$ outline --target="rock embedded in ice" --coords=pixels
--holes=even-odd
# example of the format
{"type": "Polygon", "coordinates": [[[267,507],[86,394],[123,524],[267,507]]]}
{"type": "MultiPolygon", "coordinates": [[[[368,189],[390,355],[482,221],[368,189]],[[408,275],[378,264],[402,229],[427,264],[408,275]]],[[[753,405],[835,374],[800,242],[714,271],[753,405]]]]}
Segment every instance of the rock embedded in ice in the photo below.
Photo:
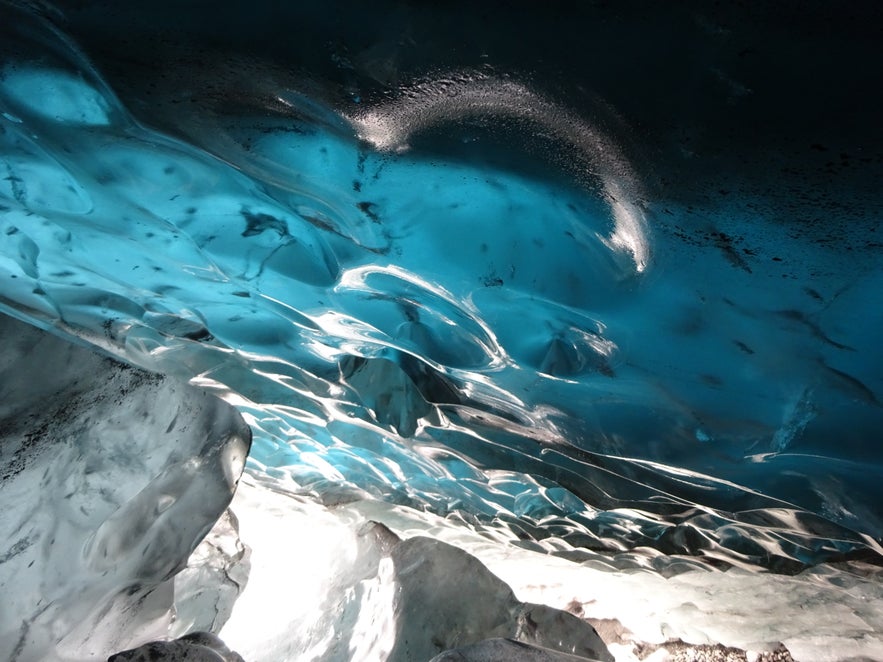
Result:
{"type": "Polygon", "coordinates": [[[589,658],[573,655],[531,645],[511,639],[495,638],[444,652],[431,659],[430,662],[578,662],[591,662],[589,658]]]}
{"type": "MultiPolygon", "coordinates": [[[[791,657],[802,662],[837,662],[883,659],[883,576],[878,567],[867,564],[823,565],[795,577],[733,569],[723,572],[705,570],[701,565],[666,579],[649,567],[615,567],[617,559],[598,554],[594,563],[580,563],[493,540],[458,521],[375,500],[353,501],[326,507],[310,499],[282,494],[268,478],[245,474],[231,506],[240,519],[242,541],[253,549],[248,583],[219,636],[248,661],[311,659],[315,662],[388,661],[399,632],[413,638],[415,632],[397,627],[396,618],[411,604],[421,612],[410,619],[411,626],[425,624],[430,638],[456,622],[431,621],[446,591],[422,605],[404,588],[404,598],[394,603],[400,584],[389,558],[401,537],[430,536],[466,551],[511,588],[518,601],[546,604],[586,620],[593,626],[618,662],[630,662],[712,658],[726,650],[751,662],[780,662],[791,657]],[[266,609],[278,603],[282,595],[285,609],[266,609]]],[[[444,580],[458,586],[457,600],[468,609],[481,600],[467,578],[452,574],[444,580]]],[[[550,648],[550,644],[515,637],[517,623],[508,634],[487,633],[472,641],[455,643],[442,631],[448,651],[496,636],[550,648]]],[[[573,645],[580,635],[561,632],[561,639],[573,645]]],[[[531,618],[542,627],[546,621],[530,607],[531,618]]],[[[576,653],[591,659],[592,655],[574,647],[576,653]]],[[[408,585],[420,578],[416,569],[408,585]]]]}
{"type": "MultiPolygon", "coordinates": [[[[787,648],[781,643],[770,650],[758,652],[750,652],[737,648],[725,646],[721,644],[707,644],[701,645],[689,644],[678,639],[674,639],[661,644],[640,644],[635,647],[636,654],[641,659],[676,661],[709,660],[713,662],[795,662],[787,648]]],[[[849,658],[854,662],[860,658],[849,658]]]]}
{"type": "Polygon", "coordinates": [[[238,412],[215,397],[172,379],[134,369],[6,316],[0,316],[0,501],[5,505],[0,514],[0,593],[4,596],[0,614],[0,659],[21,662],[57,659],[89,659],[166,635],[172,615],[172,578],[229,504],[249,450],[251,434],[238,412]]]}
{"type": "Polygon", "coordinates": [[[395,643],[387,661],[394,662],[431,658],[442,651],[492,638],[513,638],[525,643],[607,662],[614,660],[592,626],[573,615],[549,607],[519,602],[510,587],[488,570],[477,558],[456,547],[427,537],[415,537],[401,541],[390,553],[396,590],[394,604],[395,643]]]}
{"type": "Polygon", "coordinates": [[[195,632],[173,641],[165,641],[151,642],[134,649],[121,652],[108,657],[108,662],[244,662],[242,657],[237,653],[231,650],[216,636],[210,633],[202,632],[195,632]]]}
{"type": "Polygon", "coordinates": [[[607,662],[614,660],[592,626],[569,613],[519,600],[508,585],[488,570],[487,566],[461,548],[427,537],[413,535],[421,527],[411,526],[395,531],[348,504],[326,508],[309,500],[288,496],[266,488],[249,475],[237,492],[231,507],[240,516],[242,541],[252,548],[251,571],[248,583],[219,636],[248,660],[312,660],[316,662],[348,662],[355,660],[386,662],[427,661],[445,651],[495,638],[510,638],[532,646],[607,662]],[[283,601],[285,609],[268,608],[283,601]]]}
{"type": "Polygon", "coordinates": [[[569,651],[581,656],[592,657],[602,660],[608,660],[606,647],[603,640],[593,626],[571,613],[542,604],[524,603],[518,615],[518,625],[514,638],[521,642],[544,648],[569,651]]]}

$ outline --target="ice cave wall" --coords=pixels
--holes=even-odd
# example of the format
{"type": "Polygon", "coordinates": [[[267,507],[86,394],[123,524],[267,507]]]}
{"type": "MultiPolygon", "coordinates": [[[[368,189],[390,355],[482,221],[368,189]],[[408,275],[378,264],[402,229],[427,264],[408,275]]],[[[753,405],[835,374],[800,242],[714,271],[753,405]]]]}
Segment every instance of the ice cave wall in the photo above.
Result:
{"type": "Polygon", "coordinates": [[[5,660],[91,659],[98,651],[108,653],[151,637],[165,637],[173,617],[173,577],[185,566],[192,551],[226,510],[245,464],[251,438],[250,430],[235,409],[208,394],[156,374],[142,372],[4,315],[0,317],[0,397],[2,413],[0,538],[5,542],[0,563],[0,589],[4,595],[0,619],[0,657],[5,660]]]}
{"type": "MultiPolygon", "coordinates": [[[[340,62],[305,79],[242,52],[235,36],[227,58],[208,70],[200,62],[213,55],[187,8],[175,16],[194,33],[179,42],[165,31],[168,6],[109,18],[89,3],[45,18],[6,5],[3,97],[5,302],[22,315],[85,338],[134,363],[206,384],[237,400],[258,433],[251,461],[293,489],[323,494],[363,492],[444,512],[463,511],[520,538],[559,539],[573,548],[640,549],[793,571],[819,560],[879,555],[879,450],[869,441],[880,427],[879,262],[873,235],[877,198],[868,201],[864,170],[829,191],[859,205],[826,211],[824,222],[796,217],[806,204],[790,189],[758,191],[759,183],[708,146],[701,159],[741,188],[698,201],[700,186],[647,188],[652,177],[685,177],[694,160],[657,147],[656,171],[636,165],[634,139],[596,102],[576,108],[526,77],[480,69],[420,79],[399,71],[394,88],[378,92],[380,80],[340,62]],[[106,30],[126,25],[128,60],[114,56],[119,43],[106,30]],[[81,50],[62,29],[73,31],[94,53],[81,50]],[[153,122],[176,137],[147,128],[153,122]]],[[[759,108],[748,99],[746,114],[773,110],[778,93],[759,108]]],[[[802,174],[789,180],[798,191],[816,186],[802,174]]],[[[222,34],[231,34],[230,11],[217,16],[222,34]]],[[[814,164],[812,142],[801,157],[814,164]]],[[[742,157],[759,158],[755,144],[742,157]]]]}
{"type": "Polygon", "coordinates": [[[879,188],[883,150],[873,72],[853,65],[879,56],[879,9],[856,5],[851,14],[817,3],[758,8],[756,14],[702,6],[541,10],[517,3],[503,13],[342,2],[335,10],[299,4],[272,16],[237,2],[221,3],[209,17],[201,4],[158,2],[135,9],[98,2],[43,4],[3,2],[0,84],[0,291],[3,308],[22,319],[92,344],[125,361],[208,388],[238,407],[256,434],[248,466],[278,489],[339,503],[370,496],[457,519],[493,537],[591,564],[603,552],[614,566],[676,574],[689,569],[738,567],[795,573],[821,562],[881,561],[881,445],[883,375],[879,188]]]}

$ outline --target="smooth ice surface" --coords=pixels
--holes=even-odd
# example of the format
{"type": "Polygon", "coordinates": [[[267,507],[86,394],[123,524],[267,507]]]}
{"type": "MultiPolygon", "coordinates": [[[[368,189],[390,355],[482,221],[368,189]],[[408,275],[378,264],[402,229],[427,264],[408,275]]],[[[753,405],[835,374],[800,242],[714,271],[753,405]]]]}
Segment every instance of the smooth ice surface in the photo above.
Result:
{"type": "Polygon", "coordinates": [[[250,436],[240,414],[217,398],[171,379],[131,368],[4,315],[0,315],[0,504],[0,594],[0,658],[13,662],[104,659],[117,650],[167,635],[174,614],[172,576],[185,565],[192,551],[226,508],[245,463],[250,436]]]}
{"type": "MultiPolygon", "coordinates": [[[[238,3],[222,3],[209,19],[197,3],[154,4],[134,14],[88,2],[33,12],[5,2],[0,10],[0,290],[3,306],[28,320],[84,339],[123,359],[213,389],[238,406],[256,432],[249,468],[276,479],[277,488],[334,502],[369,496],[469,521],[484,531],[577,560],[605,550],[619,568],[651,567],[667,575],[695,566],[729,566],[794,573],[821,561],[881,560],[882,324],[877,137],[830,155],[839,143],[800,128],[841,126],[800,107],[784,122],[774,101],[794,110],[788,59],[761,54],[782,69],[739,63],[738,40],[791,48],[803,66],[819,66],[803,38],[806,18],[771,15],[784,29],[762,43],[749,23],[696,14],[578,14],[602,45],[632,20],[655,34],[657,18],[702,46],[673,77],[699,80],[695,98],[680,105],[671,91],[655,90],[653,62],[682,62],[646,56],[630,80],[611,56],[560,64],[560,81],[524,70],[541,52],[481,39],[487,52],[461,55],[437,41],[439,24],[466,35],[474,24],[405,8],[388,15],[293,9],[277,20],[238,3]],[[426,60],[411,62],[395,50],[415,42],[409,30],[425,31],[426,60]],[[600,81],[623,80],[610,103],[589,92],[593,70],[600,81]],[[317,41],[332,17],[343,41],[317,41]],[[376,35],[374,47],[360,42],[362,31],[376,35]],[[310,27],[280,35],[280,24],[310,27]],[[770,146],[743,145],[754,135],[770,146]],[[650,121],[644,134],[627,128],[650,121]]],[[[539,12],[533,22],[569,31],[567,17],[539,12]]],[[[538,30],[536,38],[560,55],[568,40],[538,30]]],[[[817,68],[810,73],[841,86],[854,77],[817,68]]],[[[837,36],[852,55],[873,42],[837,36]]],[[[870,111],[855,103],[849,132],[870,111]]],[[[504,37],[524,10],[497,26],[504,37]]]]}

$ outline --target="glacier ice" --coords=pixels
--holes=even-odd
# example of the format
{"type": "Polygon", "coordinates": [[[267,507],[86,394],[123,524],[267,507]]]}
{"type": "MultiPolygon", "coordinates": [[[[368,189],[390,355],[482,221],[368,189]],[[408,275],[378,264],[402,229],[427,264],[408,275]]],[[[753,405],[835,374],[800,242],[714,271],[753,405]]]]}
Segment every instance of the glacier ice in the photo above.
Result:
{"type": "Polygon", "coordinates": [[[240,539],[238,533],[239,527],[236,515],[229,508],[220,517],[213,527],[196,547],[187,561],[187,565],[174,576],[174,619],[168,632],[169,636],[183,636],[196,632],[217,632],[229,619],[233,606],[248,583],[250,550],[240,539]]]}
{"type": "Polygon", "coordinates": [[[0,587],[4,596],[0,619],[0,658],[15,661],[91,658],[95,654],[121,648],[145,636],[164,636],[173,617],[173,577],[226,508],[243,469],[251,433],[236,409],[197,389],[119,363],[4,315],[0,320],[0,396],[3,426],[0,496],[7,506],[0,515],[0,535],[5,542],[0,562],[0,587]]]}
{"type": "MultiPolygon", "coordinates": [[[[880,567],[869,564],[822,565],[794,576],[735,569],[719,573],[698,565],[667,578],[651,568],[616,567],[617,560],[602,552],[581,563],[512,544],[499,532],[477,532],[459,521],[368,498],[326,507],[309,498],[282,493],[263,477],[247,474],[230,505],[240,516],[242,540],[252,548],[250,579],[219,636],[247,660],[283,659],[344,660],[384,660],[393,649],[396,631],[436,634],[441,642],[463,634],[450,604],[442,600],[450,591],[427,582],[420,590],[433,594],[405,628],[395,603],[398,587],[394,568],[383,562],[398,539],[436,539],[467,552],[510,587],[518,602],[548,605],[550,615],[580,616],[594,627],[618,662],[671,658],[701,660],[727,651],[735,660],[787,661],[783,648],[800,661],[832,662],[864,656],[869,659],[883,658],[883,585],[880,567]],[[278,600],[281,587],[286,587],[286,608],[267,610],[265,606],[278,600]],[[424,618],[430,625],[414,628],[424,618]]],[[[450,581],[458,588],[455,601],[465,615],[509,590],[486,577],[464,587],[456,573],[450,581]]],[[[578,642],[580,631],[562,618],[556,628],[533,616],[561,641],[578,642]]],[[[551,646],[537,637],[521,641],[542,648],[551,646]]],[[[512,636],[504,632],[483,632],[479,636],[512,636]]],[[[566,649],[586,656],[586,648],[572,647],[566,649]]],[[[401,589],[413,599],[413,586],[401,589]]]]}
{"type": "MultiPolygon", "coordinates": [[[[622,9],[586,6],[570,15],[515,6],[489,20],[472,12],[382,4],[387,11],[344,2],[345,11],[292,6],[275,19],[236,0],[219,4],[209,17],[200,3],[165,3],[103,11],[101,1],[37,3],[4,0],[0,10],[0,309],[135,366],[190,382],[236,405],[255,434],[247,470],[280,492],[312,498],[329,507],[373,499],[445,517],[494,541],[594,568],[677,577],[718,570],[803,576],[826,563],[853,570],[883,560],[881,468],[883,280],[878,239],[880,139],[871,103],[832,111],[808,91],[819,81],[847,101],[866,83],[851,66],[877,50],[850,18],[816,6],[793,17],[765,7],[763,27],[726,8],[622,9]],[[834,55],[809,46],[815,22],[839,26],[834,55]],[[536,26],[530,46],[513,37],[524,25],[536,26]]],[[[227,527],[176,581],[181,619],[174,635],[221,628],[242,585],[247,553],[227,527]]],[[[102,533],[94,545],[120,544],[102,533]]]]}
{"type": "Polygon", "coordinates": [[[135,120],[84,54],[35,17],[6,21],[10,55],[3,66],[4,152],[7,172],[2,232],[6,305],[29,318],[87,340],[132,363],[191,380],[235,399],[257,432],[251,465],[290,480],[289,488],[328,496],[345,489],[447,512],[462,511],[542,544],[549,538],[611,551],[652,548],[709,562],[760,565],[792,572],[814,562],[880,554],[881,517],[870,505],[878,495],[873,450],[859,460],[840,451],[860,443],[881,420],[876,390],[880,352],[858,326],[838,323],[843,302],[872,298],[882,277],[870,256],[847,265],[825,252],[810,252],[762,217],[739,223],[753,249],[735,251],[730,233],[708,230],[714,251],[678,239],[690,215],[682,210],[668,228],[622,151],[591,122],[504,77],[464,74],[403,89],[392,102],[342,111],[285,91],[267,108],[255,90],[252,106],[193,108],[174,116],[187,141],[148,129],[135,120]],[[513,118],[552,137],[580,172],[545,176],[485,167],[419,150],[382,152],[357,137],[369,116],[404,133],[438,134],[451,122],[478,114],[493,122],[513,118]],[[781,280],[777,263],[759,250],[791,251],[800,269],[831,270],[826,293],[807,294],[810,279],[781,280]],[[71,111],[49,116],[28,92],[54,89],[71,111]],[[851,421],[832,443],[829,431],[840,420],[851,421]]]}
{"type": "Polygon", "coordinates": [[[243,540],[252,548],[249,581],[220,632],[222,639],[246,659],[308,659],[327,662],[350,660],[386,660],[390,662],[432,658],[446,650],[492,638],[512,638],[530,645],[599,660],[613,660],[605,645],[591,626],[564,610],[519,600],[510,588],[474,556],[452,544],[431,537],[431,528],[418,525],[391,531],[376,513],[361,513],[355,504],[328,509],[308,499],[283,494],[246,480],[230,507],[241,515],[243,540]],[[266,605],[281,600],[285,607],[268,611],[266,605]]]}

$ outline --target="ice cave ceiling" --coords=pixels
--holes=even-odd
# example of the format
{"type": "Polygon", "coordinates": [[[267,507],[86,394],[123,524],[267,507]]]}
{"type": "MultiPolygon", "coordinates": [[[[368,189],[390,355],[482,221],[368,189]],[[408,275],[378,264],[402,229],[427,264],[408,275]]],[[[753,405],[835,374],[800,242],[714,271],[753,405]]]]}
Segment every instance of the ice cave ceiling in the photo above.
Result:
{"type": "Polygon", "coordinates": [[[882,11],[872,4],[758,3],[749,9],[698,3],[471,4],[394,2],[289,3],[269,9],[244,2],[2,2],[0,12],[0,300],[8,315],[90,344],[127,363],[190,381],[236,404],[255,434],[247,469],[279,489],[335,504],[366,495],[460,520],[474,528],[577,560],[603,552],[620,567],[745,567],[792,573],[824,561],[883,561],[883,346],[883,238],[882,11]]]}

